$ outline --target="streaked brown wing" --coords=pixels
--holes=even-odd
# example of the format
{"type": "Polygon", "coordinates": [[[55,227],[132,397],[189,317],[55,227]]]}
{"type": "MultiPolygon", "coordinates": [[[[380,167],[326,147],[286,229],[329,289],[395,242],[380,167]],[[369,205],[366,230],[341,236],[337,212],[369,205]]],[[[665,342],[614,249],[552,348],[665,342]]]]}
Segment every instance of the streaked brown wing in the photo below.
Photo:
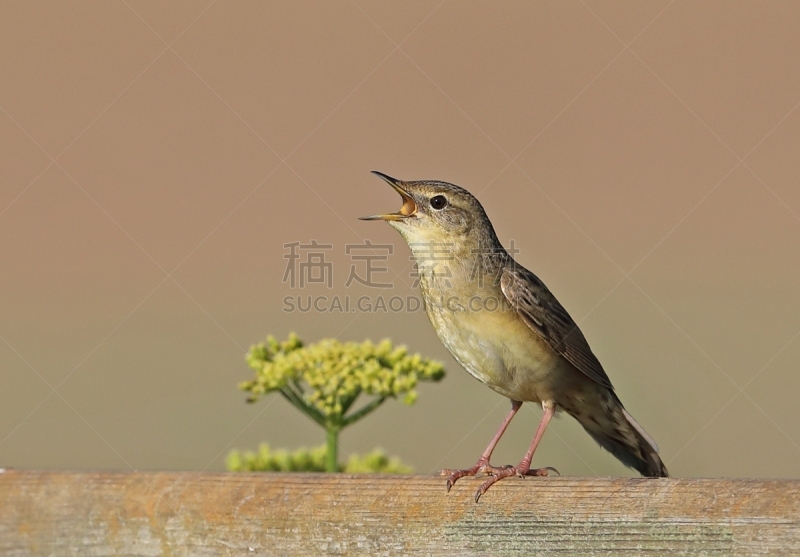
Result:
{"type": "Polygon", "coordinates": [[[501,278],[501,288],[504,295],[531,329],[539,335],[555,351],[560,354],[580,371],[593,380],[606,387],[613,390],[610,380],[577,325],[554,296],[535,274],[520,266],[504,269],[501,278]]]}

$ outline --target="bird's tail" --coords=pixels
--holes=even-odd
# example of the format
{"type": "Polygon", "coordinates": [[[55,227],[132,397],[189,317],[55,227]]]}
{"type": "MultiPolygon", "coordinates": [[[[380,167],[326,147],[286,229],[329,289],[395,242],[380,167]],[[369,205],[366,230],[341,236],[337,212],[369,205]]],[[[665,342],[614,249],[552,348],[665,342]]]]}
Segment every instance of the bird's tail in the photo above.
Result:
{"type": "Polygon", "coordinates": [[[624,408],[619,400],[612,391],[607,391],[602,398],[601,405],[591,405],[591,410],[581,409],[576,412],[569,408],[565,408],[601,446],[610,452],[625,465],[634,469],[646,477],[668,477],[668,472],[658,453],[659,449],[655,442],[624,408]]]}

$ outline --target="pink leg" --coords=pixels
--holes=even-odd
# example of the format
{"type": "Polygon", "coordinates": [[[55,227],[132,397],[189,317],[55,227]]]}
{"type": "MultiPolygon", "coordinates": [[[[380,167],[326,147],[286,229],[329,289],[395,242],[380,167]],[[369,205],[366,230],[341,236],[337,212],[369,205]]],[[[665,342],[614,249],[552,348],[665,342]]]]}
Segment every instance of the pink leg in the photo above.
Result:
{"type": "Polygon", "coordinates": [[[547,476],[549,470],[557,472],[555,469],[549,467],[538,469],[531,469],[530,466],[533,455],[540,442],[549,423],[555,412],[555,404],[551,401],[546,401],[542,403],[543,411],[543,415],[534,438],[525,456],[518,466],[514,467],[508,467],[498,472],[480,486],[475,495],[476,503],[484,493],[495,483],[501,479],[515,475],[522,477],[527,475],[536,476],[547,476]]]}
{"type": "Polygon", "coordinates": [[[549,423],[555,412],[555,404],[549,401],[542,404],[543,408],[543,415],[534,438],[525,456],[517,468],[518,475],[525,476],[530,470],[530,466],[533,455],[540,442],[549,423]]]}
{"type": "Polygon", "coordinates": [[[489,461],[494,449],[507,428],[510,422],[521,406],[523,402],[511,400],[512,407],[487,447],[483,452],[475,465],[468,469],[456,470],[446,469],[439,472],[441,476],[449,476],[445,487],[448,493],[456,481],[462,477],[469,476],[474,476],[480,472],[491,473],[499,472],[501,470],[490,466],[489,461]]]}

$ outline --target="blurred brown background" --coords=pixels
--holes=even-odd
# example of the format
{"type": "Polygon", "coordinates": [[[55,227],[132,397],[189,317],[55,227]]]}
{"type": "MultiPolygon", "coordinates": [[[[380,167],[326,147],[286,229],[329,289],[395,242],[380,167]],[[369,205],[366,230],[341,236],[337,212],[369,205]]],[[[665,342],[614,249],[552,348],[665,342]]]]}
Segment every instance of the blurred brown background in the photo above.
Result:
{"type": "MultiPolygon", "coordinates": [[[[345,340],[387,337],[445,362],[450,373],[441,385],[424,385],[415,408],[392,402],[342,436],[346,454],[381,446],[422,471],[473,464],[507,410],[507,402],[468,376],[446,353],[421,312],[284,313],[284,295],[413,296],[407,246],[386,224],[359,222],[357,216],[398,209],[399,197],[368,171],[374,169],[405,179],[441,179],[465,186],[480,198],[505,244],[514,239],[520,261],[544,280],[581,325],[629,410],[655,438],[671,471],[678,476],[800,476],[800,288],[800,4],[793,2],[504,2],[418,1],[264,2],[106,0],[68,3],[4,2],[0,29],[0,467],[220,470],[230,448],[252,448],[262,441],[288,448],[323,443],[322,431],[275,395],[249,407],[235,384],[251,376],[242,355],[268,333],[284,338],[291,330],[310,342],[330,335],[345,340]],[[332,291],[317,283],[301,290],[283,282],[285,242],[331,244],[332,291]],[[365,241],[396,246],[386,272],[372,277],[394,286],[384,291],[346,283],[352,262],[344,248],[365,241]]],[[[534,461],[570,475],[629,474],[566,416],[552,425],[534,461]]],[[[532,437],[540,410],[527,404],[496,452],[497,463],[518,462],[532,437]]]]}

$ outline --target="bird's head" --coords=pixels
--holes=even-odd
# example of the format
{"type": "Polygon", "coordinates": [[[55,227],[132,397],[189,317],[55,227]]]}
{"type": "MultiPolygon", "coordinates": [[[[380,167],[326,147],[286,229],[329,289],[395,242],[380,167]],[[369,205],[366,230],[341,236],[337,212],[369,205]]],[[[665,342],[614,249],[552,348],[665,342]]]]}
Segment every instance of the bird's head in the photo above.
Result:
{"type": "Polygon", "coordinates": [[[379,172],[372,171],[394,188],[401,196],[403,204],[398,212],[361,217],[361,220],[385,220],[400,233],[413,249],[415,244],[435,242],[450,243],[456,248],[475,248],[497,241],[493,228],[482,206],[474,196],[461,187],[443,181],[402,181],[379,172]]]}

